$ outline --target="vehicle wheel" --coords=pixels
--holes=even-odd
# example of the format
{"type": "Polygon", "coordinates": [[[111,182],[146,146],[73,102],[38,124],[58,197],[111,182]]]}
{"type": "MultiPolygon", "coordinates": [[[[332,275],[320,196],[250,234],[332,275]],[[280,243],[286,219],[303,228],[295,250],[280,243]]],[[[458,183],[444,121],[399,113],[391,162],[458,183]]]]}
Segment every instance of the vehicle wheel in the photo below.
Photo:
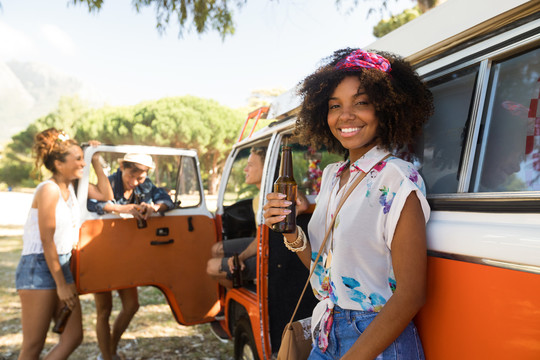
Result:
{"type": "Polygon", "coordinates": [[[250,323],[248,318],[242,316],[237,323],[234,332],[234,346],[235,360],[259,360],[259,358],[250,323]]]}

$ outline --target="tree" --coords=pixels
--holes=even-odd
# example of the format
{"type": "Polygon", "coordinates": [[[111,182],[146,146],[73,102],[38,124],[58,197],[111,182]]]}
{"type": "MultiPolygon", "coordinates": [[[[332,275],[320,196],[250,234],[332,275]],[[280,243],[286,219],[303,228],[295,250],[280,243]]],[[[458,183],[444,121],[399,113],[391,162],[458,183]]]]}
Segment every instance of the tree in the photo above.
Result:
{"type": "Polygon", "coordinates": [[[213,100],[203,99],[191,96],[167,98],[145,102],[132,107],[107,107],[89,113],[77,128],[76,138],[81,139],[98,139],[104,143],[115,144],[136,144],[196,149],[199,155],[203,177],[207,182],[208,191],[211,195],[216,191],[227,155],[238,135],[245,114],[226,107],[213,100]]]}
{"type": "Polygon", "coordinates": [[[35,135],[39,132],[51,127],[55,127],[63,130],[70,134],[74,134],[74,129],[77,125],[78,120],[83,118],[88,110],[87,105],[76,96],[74,97],[62,97],[59,101],[57,109],[45,116],[38,119],[31,124],[24,130],[13,136],[11,141],[3,152],[3,157],[0,164],[0,180],[12,186],[15,185],[32,186],[37,184],[38,178],[42,176],[42,173],[33,174],[32,169],[33,169],[32,148],[35,135]]]}
{"type": "Polygon", "coordinates": [[[274,88],[270,89],[258,89],[252,90],[250,96],[248,100],[248,106],[250,109],[254,109],[258,108],[262,106],[267,106],[278,96],[286,92],[286,88],[274,88]]]}
{"type": "MultiPolygon", "coordinates": [[[[235,31],[234,18],[233,20],[234,9],[240,9],[249,0],[132,0],[132,4],[138,13],[144,7],[154,6],[156,14],[156,27],[160,33],[164,32],[172,19],[176,19],[179,26],[179,36],[181,37],[185,31],[190,31],[194,29],[197,33],[202,34],[209,30],[217,31],[224,40],[227,35],[233,35],[235,31]]],[[[375,13],[379,12],[381,18],[390,11],[388,7],[392,0],[378,0],[368,10],[368,16],[375,13]]],[[[99,12],[105,0],[68,0],[74,5],[85,4],[90,12],[99,12]]],[[[416,2],[421,11],[424,12],[434,7],[445,0],[411,0],[411,3],[416,2]]],[[[360,2],[370,2],[373,4],[373,0],[335,0],[336,6],[339,8],[352,1],[352,5],[349,5],[347,11],[351,11],[358,7],[360,2]]]]}
{"type": "Polygon", "coordinates": [[[35,176],[31,176],[33,167],[31,152],[34,137],[38,130],[38,124],[31,124],[28,128],[12,137],[12,142],[8,144],[2,154],[0,165],[0,181],[4,182],[9,186],[20,185],[30,187],[37,185],[37,180],[35,176]]]}
{"type": "Polygon", "coordinates": [[[34,137],[38,132],[50,127],[54,127],[65,130],[81,143],[95,138],[105,144],[136,144],[196,149],[199,155],[202,175],[211,194],[217,190],[226,158],[238,135],[245,116],[245,112],[228,108],[213,100],[203,99],[191,96],[183,96],[144,102],[134,106],[113,107],[109,106],[98,109],[92,109],[82,104],[78,98],[62,98],[57,109],[28,126],[25,130],[12,137],[12,142],[7,145],[0,163],[0,180],[11,185],[24,184],[31,187],[33,181],[30,176],[30,170],[33,166],[31,152],[34,137]]]}
{"type": "Polygon", "coordinates": [[[378,24],[373,28],[373,35],[378,38],[379,38],[387,34],[419,16],[423,13],[417,5],[416,7],[406,10],[400,14],[391,17],[386,19],[380,20],[378,24]]]}
{"type": "MultiPolygon", "coordinates": [[[[240,9],[248,0],[132,0],[133,6],[138,13],[144,7],[154,6],[156,14],[156,27],[159,32],[164,32],[169,24],[171,18],[175,19],[178,23],[179,27],[179,36],[181,37],[184,32],[195,29],[197,33],[201,34],[210,29],[218,32],[223,39],[228,35],[233,35],[235,31],[233,20],[233,7],[240,9]]],[[[104,0],[69,0],[74,4],[87,4],[89,12],[98,12],[102,7],[104,0]]]]}
{"type": "Polygon", "coordinates": [[[218,186],[227,155],[236,139],[244,119],[244,113],[226,107],[213,100],[203,99],[191,96],[166,98],[151,103],[137,110],[135,117],[140,122],[147,121],[151,126],[152,132],[150,136],[155,145],[193,148],[197,150],[204,176],[207,177],[207,186],[209,194],[214,194],[218,186]]]}

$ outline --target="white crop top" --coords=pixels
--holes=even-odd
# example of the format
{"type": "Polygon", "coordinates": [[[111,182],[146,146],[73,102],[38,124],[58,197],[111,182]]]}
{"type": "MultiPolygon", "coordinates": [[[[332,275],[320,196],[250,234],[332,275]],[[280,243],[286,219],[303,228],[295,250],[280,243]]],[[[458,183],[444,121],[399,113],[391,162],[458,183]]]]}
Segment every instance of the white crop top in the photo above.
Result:
{"type": "MultiPolygon", "coordinates": [[[[72,184],[69,185],[69,196],[67,200],[64,200],[60,193],[60,189],[56,183],[50,179],[39,184],[34,195],[44,184],[49,183],[55,184],[60,194],[56,207],[55,218],[56,223],[54,235],[54,241],[58,254],[66,254],[71,252],[73,247],[78,242],[80,222],[80,211],[77,199],[72,184]]],[[[30,208],[28,216],[24,227],[22,255],[43,253],[42,243],[38,223],[38,208],[30,208]]]]}

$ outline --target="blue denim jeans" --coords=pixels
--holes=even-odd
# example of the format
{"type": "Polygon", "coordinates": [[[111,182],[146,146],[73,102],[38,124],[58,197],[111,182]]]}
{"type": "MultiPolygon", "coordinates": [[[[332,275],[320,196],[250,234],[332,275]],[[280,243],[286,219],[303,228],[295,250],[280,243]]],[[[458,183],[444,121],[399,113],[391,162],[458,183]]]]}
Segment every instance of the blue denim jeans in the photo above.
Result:
{"type": "MultiPolygon", "coordinates": [[[[43,253],[31,254],[22,256],[16,270],[16,290],[45,290],[56,289],[56,284],[51,274],[43,253]]],[[[70,269],[71,253],[58,255],[60,264],[67,284],[75,283],[70,269]]]]}
{"type": "MultiPolygon", "coordinates": [[[[315,345],[310,354],[309,360],[328,359],[340,359],[352,346],[378,313],[362,311],[345,310],[336,305],[334,309],[334,318],[332,327],[329,336],[329,345],[327,349],[324,353],[315,345]]],[[[397,339],[375,359],[382,360],[398,359],[403,360],[423,360],[425,359],[421,342],[415,325],[411,322],[397,339]]]]}

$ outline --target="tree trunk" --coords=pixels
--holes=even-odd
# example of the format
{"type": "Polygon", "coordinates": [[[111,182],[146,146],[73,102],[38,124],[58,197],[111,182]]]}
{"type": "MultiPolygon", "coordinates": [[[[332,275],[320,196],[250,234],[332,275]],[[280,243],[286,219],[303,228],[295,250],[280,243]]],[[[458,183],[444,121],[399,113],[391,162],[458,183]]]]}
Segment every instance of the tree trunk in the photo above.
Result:
{"type": "Polygon", "coordinates": [[[209,159],[211,164],[209,173],[208,182],[208,194],[213,195],[217,193],[219,185],[219,182],[221,178],[221,172],[223,164],[218,161],[219,155],[215,150],[212,154],[208,154],[209,159]]]}

